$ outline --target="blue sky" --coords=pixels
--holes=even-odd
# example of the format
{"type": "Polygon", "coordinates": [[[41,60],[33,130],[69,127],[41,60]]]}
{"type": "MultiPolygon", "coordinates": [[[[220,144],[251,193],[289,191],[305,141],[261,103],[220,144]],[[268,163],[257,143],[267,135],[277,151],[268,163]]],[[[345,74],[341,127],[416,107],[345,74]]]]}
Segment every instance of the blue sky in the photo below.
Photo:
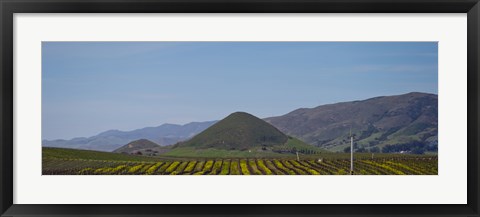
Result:
{"type": "Polygon", "coordinates": [[[235,42],[42,42],[42,139],[66,139],[83,136],[91,136],[109,129],[129,130],[169,123],[182,124],[194,121],[218,120],[235,111],[244,111],[262,118],[282,115],[299,108],[308,108],[331,103],[365,99],[376,96],[401,94],[411,92],[438,93],[438,59],[436,42],[235,42]]]}

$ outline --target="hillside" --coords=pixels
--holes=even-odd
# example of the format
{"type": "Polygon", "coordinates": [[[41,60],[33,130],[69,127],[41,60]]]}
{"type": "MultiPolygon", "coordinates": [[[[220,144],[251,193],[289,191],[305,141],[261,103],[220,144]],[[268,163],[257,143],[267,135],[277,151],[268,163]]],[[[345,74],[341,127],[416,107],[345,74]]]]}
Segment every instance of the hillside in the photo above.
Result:
{"type": "Polygon", "coordinates": [[[165,124],[155,127],[148,127],[131,131],[110,130],[91,137],[82,137],[69,140],[42,140],[42,147],[54,147],[67,148],[91,150],[104,151],[112,151],[130,142],[141,139],[147,139],[162,146],[170,145],[188,139],[202,131],[213,125],[217,121],[209,121],[205,122],[193,122],[185,125],[165,124]]]}
{"type": "Polygon", "coordinates": [[[351,128],[354,135],[358,148],[369,150],[375,147],[381,148],[387,145],[418,143],[433,146],[437,146],[438,104],[438,95],[415,92],[401,95],[377,97],[365,100],[324,105],[313,108],[306,108],[298,109],[282,116],[267,118],[265,120],[286,134],[297,137],[303,141],[333,151],[340,151],[349,146],[347,137],[351,128]]]}
{"type": "Polygon", "coordinates": [[[277,129],[264,121],[250,114],[243,112],[235,112],[225,118],[199,134],[179,145],[183,147],[208,148],[213,148],[231,150],[247,150],[256,147],[281,145],[286,143],[288,137],[277,129]]]}
{"type": "Polygon", "coordinates": [[[113,151],[115,153],[131,154],[142,155],[156,156],[159,153],[166,152],[164,151],[168,150],[149,140],[145,139],[139,139],[141,140],[136,140],[129,143],[113,151]]]}
{"type": "Polygon", "coordinates": [[[307,154],[313,154],[326,153],[325,150],[312,146],[292,137],[286,135],[268,123],[250,114],[243,112],[235,112],[225,118],[191,139],[187,141],[178,143],[168,152],[162,156],[183,157],[215,157],[219,158],[238,157],[273,157],[286,156],[294,154],[298,151],[307,154]]]}

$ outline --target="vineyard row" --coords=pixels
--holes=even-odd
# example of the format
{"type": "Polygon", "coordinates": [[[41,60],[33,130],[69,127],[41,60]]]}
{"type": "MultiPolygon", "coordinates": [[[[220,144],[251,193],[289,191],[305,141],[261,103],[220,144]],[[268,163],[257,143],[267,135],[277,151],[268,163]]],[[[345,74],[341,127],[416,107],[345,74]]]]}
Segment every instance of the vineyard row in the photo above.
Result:
{"type": "MultiPolygon", "coordinates": [[[[299,161],[295,160],[273,159],[227,159],[192,161],[137,162],[99,161],[87,161],[68,159],[44,159],[43,164],[43,174],[46,175],[345,175],[349,174],[350,168],[350,161],[341,159],[337,160],[303,160],[299,161]]],[[[438,162],[437,158],[423,158],[419,159],[411,158],[406,159],[382,159],[368,160],[364,159],[354,161],[354,174],[359,175],[434,175],[438,174],[438,162]]]]}

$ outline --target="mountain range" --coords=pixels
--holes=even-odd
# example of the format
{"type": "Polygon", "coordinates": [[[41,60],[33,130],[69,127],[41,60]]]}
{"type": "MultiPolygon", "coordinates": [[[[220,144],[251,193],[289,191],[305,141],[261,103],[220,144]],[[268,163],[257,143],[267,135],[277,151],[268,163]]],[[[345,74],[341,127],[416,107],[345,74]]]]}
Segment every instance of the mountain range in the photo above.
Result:
{"type": "Polygon", "coordinates": [[[316,147],[339,153],[349,146],[349,134],[353,135],[357,149],[370,150],[383,148],[388,145],[401,145],[419,143],[437,147],[438,141],[438,96],[433,94],[413,92],[407,94],[375,97],[371,99],[323,105],[313,108],[301,108],[281,116],[262,119],[268,124],[248,113],[238,112],[232,114],[221,121],[194,122],[184,125],[166,124],[156,127],[151,127],[130,131],[110,130],[88,138],[77,138],[70,140],[46,140],[42,141],[42,146],[108,151],[112,151],[135,140],[147,139],[162,146],[179,143],[174,147],[203,149],[213,147],[225,150],[246,150],[258,145],[265,146],[283,143],[287,136],[289,141],[296,141],[295,143],[302,147],[307,143],[316,147]],[[262,138],[261,134],[272,136],[271,138],[262,138]]]}
{"type": "Polygon", "coordinates": [[[183,125],[169,124],[165,124],[155,127],[148,127],[130,131],[110,130],[91,137],[81,137],[68,140],[58,139],[60,140],[42,140],[42,146],[47,147],[56,147],[91,150],[104,151],[112,151],[130,142],[141,139],[147,139],[162,146],[170,145],[187,139],[201,132],[217,122],[215,121],[207,121],[205,122],[194,122],[183,125]]]}
{"type": "Polygon", "coordinates": [[[319,106],[314,108],[301,108],[284,115],[276,117],[266,118],[265,120],[286,134],[294,136],[307,143],[333,151],[340,151],[349,146],[348,138],[351,131],[358,148],[370,149],[376,147],[382,148],[387,145],[407,144],[416,142],[435,146],[438,142],[438,134],[437,130],[438,120],[438,96],[434,94],[420,93],[414,92],[402,95],[377,97],[365,100],[339,103],[319,106]]]}

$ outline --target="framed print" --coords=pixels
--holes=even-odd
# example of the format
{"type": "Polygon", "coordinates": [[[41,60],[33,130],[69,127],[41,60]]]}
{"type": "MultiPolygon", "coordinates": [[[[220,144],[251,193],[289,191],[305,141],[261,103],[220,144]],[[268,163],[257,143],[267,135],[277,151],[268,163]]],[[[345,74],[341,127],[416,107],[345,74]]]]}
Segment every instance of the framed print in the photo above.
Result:
{"type": "Polygon", "coordinates": [[[252,216],[275,215],[298,216],[361,216],[384,215],[419,216],[478,216],[478,119],[479,1],[321,1],[175,1],[38,1],[1,1],[2,24],[1,93],[1,216],[212,216],[252,216]]]}

